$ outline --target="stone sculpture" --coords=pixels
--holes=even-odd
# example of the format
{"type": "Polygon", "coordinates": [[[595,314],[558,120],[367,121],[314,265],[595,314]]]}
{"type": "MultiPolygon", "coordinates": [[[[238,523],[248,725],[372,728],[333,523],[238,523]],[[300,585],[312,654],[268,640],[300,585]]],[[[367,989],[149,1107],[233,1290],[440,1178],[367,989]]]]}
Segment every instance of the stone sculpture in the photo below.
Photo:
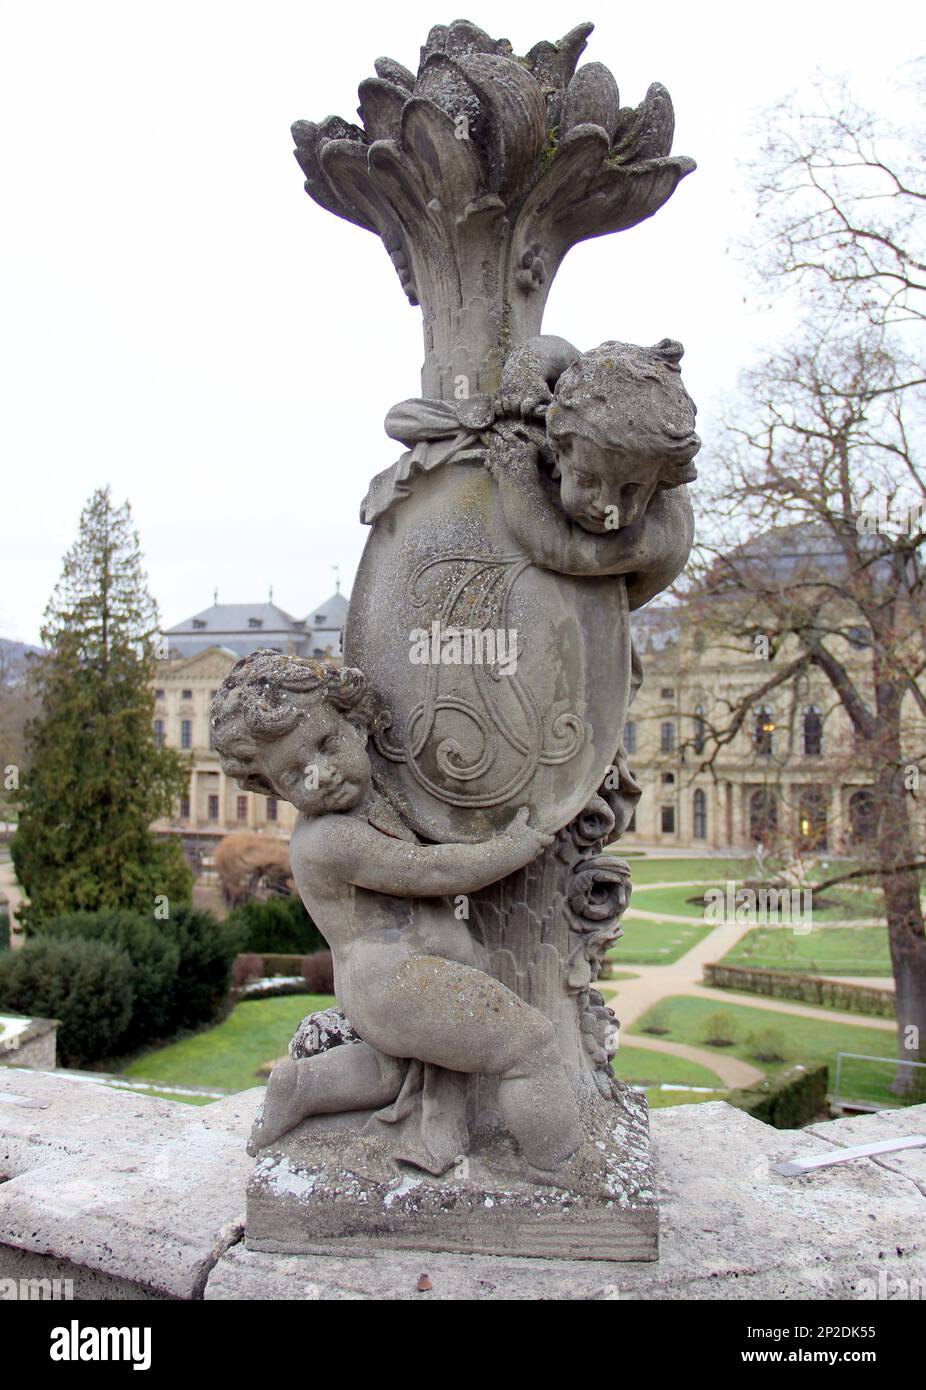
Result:
{"type": "Polygon", "coordinates": [[[657,1220],[643,1099],[611,1075],[618,1025],[594,984],[631,892],[627,863],[603,851],[626,827],[639,794],[621,744],[624,717],[640,678],[627,615],[670,584],[686,562],[693,534],[686,484],[695,477],[694,408],[680,381],[681,345],[666,339],[649,349],[612,341],[585,353],[539,330],[549,283],[575,241],[632,226],[657,211],[694,164],[670,155],[674,119],[668,93],[654,84],[639,108],[621,108],[614,79],[601,64],[576,65],[592,26],[583,24],[557,43],[538,43],[524,59],[465,20],[431,30],[416,75],[386,58],[360,87],[361,128],[334,117],[292,128],[308,193],[325,208],[382,237],[410,302],[422,305],[425,339],[422,394],[391,409],[385,428],[407,451],[369,485],[360,516],[372,528],[351,600],[342,670],[265,651],[240,661],[213,702],[214,739],[226,771],[244,786],[288,799],[301,812],[290,850],[295,883],[332,948],[340,1012],[306,1020],[273,1076],[249,1146],[259,1160],[249,1192],[248,1242],[259,1249],[308,1250],[329,1241],[619,1258],[654,1258],[657,1220]]]}

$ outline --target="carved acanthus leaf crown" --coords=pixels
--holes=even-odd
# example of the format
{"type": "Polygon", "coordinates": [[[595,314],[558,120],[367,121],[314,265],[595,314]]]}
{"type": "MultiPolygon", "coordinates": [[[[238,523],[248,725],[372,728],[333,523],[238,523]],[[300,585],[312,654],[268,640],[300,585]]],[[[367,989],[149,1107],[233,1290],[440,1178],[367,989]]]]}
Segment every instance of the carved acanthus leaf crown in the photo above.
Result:
{"type": "Polygon", "coordinates": [[[322,207],[381,236],[410,302],[423,306],[427,354],[442,359],[430,385],[444,387],[447,371],[475,368],[483,390],[507,349],[538,331],[549,286],[568,249],[579,241],[631,227],[657,212],[695,165],[692,159],[670,155],[674,126],[673,106],[666,88],[654,83],[639,107],[621,107],[617,84],[609,70],[597,61],[576,69],[593,26],[585,22],[556,43],[540,41],[521,59],[506,40],[494,40],[475,25],[463,20],[431,29],[416,76],[391,58],[375,61],[376,75],[359,84],[361,126],[331,115],[319,124],[298,120],[292,130],[307,192],[322,207]],[[472,357],[472,335],[482,336],[474,319],[486,321],[493,333],[472,357]]]}

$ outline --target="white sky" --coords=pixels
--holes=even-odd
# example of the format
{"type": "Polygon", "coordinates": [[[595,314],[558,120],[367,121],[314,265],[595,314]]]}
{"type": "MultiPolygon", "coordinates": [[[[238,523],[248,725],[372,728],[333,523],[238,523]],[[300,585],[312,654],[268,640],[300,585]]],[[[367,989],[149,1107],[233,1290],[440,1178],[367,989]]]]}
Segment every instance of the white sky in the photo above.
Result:
{"type": "MultiPolygon", "coordinates": [[[[335,563],[348,589],[367,533],[356,517],[369,478],[401,452],[381,431],[387,408],[420,391],[421,315],[409,307],[379,239],[320,210],[304,193],[289,134],[291,121],[334,113],[355,120],[356,86],[385,54],[414,69],[429,26],[458,17],[429,0],[324,6],[280,0],[244,4],[229,0],[0,1],[0,465],[0,635],[34,642],[85,499],[103,482],[132,504],[155,596],[167,626],[212,603],[265,600],[269,583],[280,606],[302,617],[331,592],[335,563]]],[[[586,17],[597,21],[585,56],[611,67],[626,104],[638,104],[651,80],[665,82],[677,108],[676,152],[694,156],[700,165],[656,218],[627,233],[583,244],[571,252],[552,290],[543,326],[587,348],[611,337],[647,342],[671,335],[686,345],[685,375],[707,440],[719,403],[760,346],[783,327],[783,315],[768,312],[728,247],[754,214],[738,161],[750,155],[757,112],[793,89],[809,101],[817,70],[849,73],[861,101],[892,111],[891,81],[924,45],[919,6],[907,0],[780,0],[774,5],[663,0],[654,5],[483,2],[466,15],[523,54],[540,38],[555,39],[586,17]]]]}

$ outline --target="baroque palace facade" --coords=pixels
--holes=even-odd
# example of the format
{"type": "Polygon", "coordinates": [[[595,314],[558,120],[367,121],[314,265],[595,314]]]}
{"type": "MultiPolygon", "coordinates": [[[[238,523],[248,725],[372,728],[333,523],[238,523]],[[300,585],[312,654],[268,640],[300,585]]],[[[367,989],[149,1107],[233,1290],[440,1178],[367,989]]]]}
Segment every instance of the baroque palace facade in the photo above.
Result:
{"type": "Polygon", "coordinates": [[[218,840],[230,832],[245,830],[289,837],[297,814],[290,804],[239,789],[224,776],[212,745],[210,715],[212,697],[239,658],[261,648],[340,662],[341,632],[347,615],[347,599],[338,591],[303,619],[296,619],[272,603],[235,605],[218,603],[164,632],[155,689],[154,733],[156,742],[189,754],[192,761],[189,789],[171,819],[155,822],[154,830],[181,836],[190,863],[198,869],[218,840]]]}
{"type": "MultiPolygon", "coordinates": [[[[620,842],[627,847],[651,845],[707,851],[753,851],[758,843],[784,850],[852,854],[875,838],[871,772],[856,752],[852,725],[824,676],[795,679],[753,703],[747,697],[767,680],[771,667],[728,637],[716,622],[702,622],[682,606],[646,607],[631,617],[634,639],[643,667],[644,683],[630,709],[625,734],[629,763],[643,791],[632,825],[620,842]],[[716,746],[709,733],[729,728],[732,711],[746,702],[747,715],[739,731],[715,753],[711,767],[703,767],[716,746]]],[[[833,639],[839,658],[864,692],[870,690],[871,654],[861,632],[852,640],[833,639]]],[[[923,721],[914,714],[912,698],[906,710],[911,750],[925,747],[923,721]]],[[[922,791],[913,802],[913,822],[921,844],[926,845],[926,805],[922,791]]],[[[783,661],[793,654],[787,644],[779,655],[783,661]]]]}

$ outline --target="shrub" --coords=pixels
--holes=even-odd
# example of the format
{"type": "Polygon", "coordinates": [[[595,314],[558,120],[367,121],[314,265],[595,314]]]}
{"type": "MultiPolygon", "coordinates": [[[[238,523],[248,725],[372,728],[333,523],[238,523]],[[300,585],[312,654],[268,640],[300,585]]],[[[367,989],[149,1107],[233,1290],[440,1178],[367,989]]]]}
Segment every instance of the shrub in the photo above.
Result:
{"type": "Polygon", "coordinates": [[[273,897],[263,902],[253,899],[233,909],[225,921],[240,933],[243,951],[261,954],[297,954],[301,956],[326,947],[326,943],[297,895],[286,897],[273,897]]]}
{"type": "Polygon", "coordinates": [[[192,1029],[213,1021],[220,1015],[226,1000],[234,958],[241,950],[240,925],[233,922],[231,916],[220,923],[212,913],[183,904],[171,908],[169,919],[157,924],[176,945],[179,953],[179,960],[170,1000],[170,1030],[192,1029]]]}
{"type": "Polygon", "coordinates": [[[747,1041],[751,1055],[757,1060],[769,1063],[775,1063],[785,1061],[787,1057],[786,1040],[783,1032],[779,1029],[772,1027],[757,1030],[749,1035],[747,1041]]]}
{"type": "Polygon", "coordinates": [[[126,953],[107,943],[77,938],[61,939],[44,938],[27,941],[19,951],[5,953],[0,961],[0,1006],[26,1015],[60,1020],[57,1040],[59,1059],[64,1066],[81,1066],[118,1053],[131,1019],[133,1002],[132,965],[126,953]]]}
{"type": "Polygon", "coordinates": [[[713,1046],[728,1046],[736,1041],[738,1030],[735,1020],[729,1013],[721,1010],[713,1013],[704,1021],[701,1036],[704,1041],[713,1046]]]}
{"type": "Polygon", "coordinates": [[[325,950],[306,955],[302,962],[302,974],[309,992],[313,994],[326,995],[334,993],[334,983],[333,960],[330,950],[325,950]]]}
{"type": "Polygon", "coordinates": [[[649,1010],[646,1016],[646,1023],[642,1030],[648,1034],[661,1035],[669,1032],[671,1027],[670,1016],[670,1009],[664,1004],[660,1003],[649,1010]]]}
{"type": "Polygon", "coordinates": [[[130,1051],[166,1036],[172,1025],[172,996],[179,965],[180,953],[177,943],[165,929],[164,923],[136,912],[116,909],[97,912],[73,912],[56,917],[34,929],[34,938],[79,938],[104,942],[124,952],[131,962],[134,1000],[131,1019],[122,1042],[123,1050],[130,1051]]]}
{"type": "Polygon", "coordinates": [[[253,953],[244,953],[236,956],[232,966],[231,975],[231,988],[237,990],[250,981],[260,978],[263,973],[263,961],[261,956],[253,953]]]}

